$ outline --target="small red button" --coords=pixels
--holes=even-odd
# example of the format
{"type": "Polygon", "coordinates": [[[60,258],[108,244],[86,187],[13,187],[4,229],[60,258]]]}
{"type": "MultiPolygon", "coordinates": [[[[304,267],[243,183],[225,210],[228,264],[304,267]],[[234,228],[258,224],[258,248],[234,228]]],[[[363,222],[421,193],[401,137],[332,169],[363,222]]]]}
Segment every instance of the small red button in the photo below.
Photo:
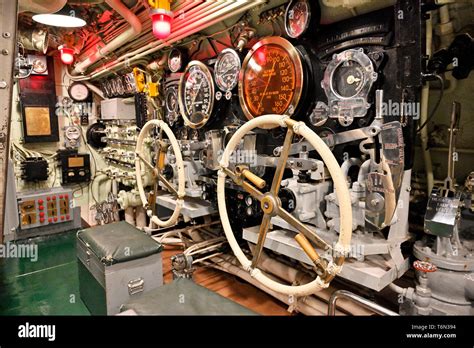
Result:
{"type": "Polygon", "coordinates": [[[51,199],[49,196],[45,199],[48,201],[52,200],[51,199]]]}
{"type": "Polygon", "coordinates": [[[39,208],[39,210],[44,210],[44,206],[42,205],[40,205],[39,208]]]}
{"type": "Polygon", "coordinates": [[[66,219],[69,220],[70,219],[70,215],[66,215],[66,219]]]}
{"type": "Polygon", "coordinates": [[[45,219],[44,218],[40,218],[40,222],[43,223],[44,223],[45,219]]]}
{"type": "Polygon", "coordinates": [[[42,199],[39,199],[38,202],[41,206],[44,202],[42,199]]]}
{"type": "Polygon", "coordinates": [[[45,214],[44,212],[40,212],[39,215],[42,219],[43,218],[45,214]]]}
{"type": "Polygon", "coordinates": [[[68,199],[68,194],[65,194],[64,197],[66,199],[68,199]]]}
{"type": "Polygon", "coordinates": [[[65,216],[61,216],[61,219],[62,221],[65,220],[65,216]]]}
{"type": "Polygon", "coordinates": [[[56,200],[56,196],[52,196],[52,199],[55,200],[56,200]]]}
{"type": "Polygon", "coordinates": [[[54,222],[57,222],[58,220],[58,218],[56,217],[54,217],[54,222]]]}
{"type": "Polygon", "coordinates": [[[59,195],[59,199],[62,199],[63,197],[63,195],[59,195]]]}
{"type": "Polygon", "coordinates": [[[48,220],[49,223],[52,223],[53,221],[52,217],[51,219],[50,217],[48,220]]]}

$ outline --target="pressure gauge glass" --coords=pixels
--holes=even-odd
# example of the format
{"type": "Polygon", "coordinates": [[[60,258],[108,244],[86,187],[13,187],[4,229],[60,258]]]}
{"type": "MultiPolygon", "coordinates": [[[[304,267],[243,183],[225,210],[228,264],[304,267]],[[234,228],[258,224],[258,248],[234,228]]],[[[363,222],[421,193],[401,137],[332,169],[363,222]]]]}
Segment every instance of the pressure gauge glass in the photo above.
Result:
{"type": "Polygon", "coordinates": [[[47,66],[43,60],[39,59],[35,59],[32,63],[32,68],[35,73],[42,74],[46,72],[47,68],[47,66]]]}
{"type": "Polygon", "coordinates": [[[222,51],[219,55],[216,62],[215,67],[215,80],[218,87],[223,91],[229,91],[233,89],[237,86],[239,74],[241,66],[240,58],[236,51],[229,48],[222,51]]]}
{"type": "Polygon", "coordinates": [[[245,115],[248,119],[267,114],[284,114],[291,115],[294,113],[302,94],[303,84],[303,68],[300,56],[296,49],[286,40],[280,37],[271,37],[259,41],[249,52],[244,61],[242,69],[239,76],[239,97],[242,108],[245,115]]]}
{"type": "Polygon", "coordinates": [[[337,67],[333,73],[332,84],[335,93],[344,98],[351,98],[358,94],[360,90],[364,85],[364,71],[361,65],[357,62],[353,60],[346,60],[337,67]]]}
{"type": "Polygon", "coordinates": [[[308,0],[293,0],[288,6],[286,10],[285,17],[285,30],[288,36],[292,38],[297,38],[303,34],[308,28],[311,20],[311,8],[308,0]]]}
{"type": "Polygon", "coordinates": [[[174,48],[170,51],[168,58],[168,67],[170,71],[174,73],[179,71],[182,69],[184,62],[184,56],[181,50],[174,48]]]}
{"type": "Polygon", "coordinates": [[[245,199],[245,202],[247,206],[251,206],[253,204],[253,200],[251,196],[247,196],[245,199]]]}
{"type": "Polygon", "coordinates": [[[90,95],[90,91],[88,87],[83,83],[79,82],[75,82],[69,87],[68,92],[70,98],[77,102],[82,102],[86,100],[89,96],[90,95]]]}
{"type": "Polygon", "coordinates": [[[210,117],[214,105],[215,89],[211,73],[208,67],[199,61],[191,61],[188,65],[180,80],[179,89],[179,104],[181,113],[186,124],[187,125],[192,128],[199,128],[205,125],[210,117]]]}
{"type": "Polygon", "coordinates": [[[166,120],[169,125],[172,126],[176,120],[178,112],[179,107],[178,102],[178,94],[176,86],[171,86],[166,89],[165,97],[166,111],[166,120]]]}
{"type": "Polygon", "coordinates": [[[114,80],[114,81],[116,88],[115,87],[117,95],[121,95],[125,94],[125,90],[122,78],[120,77],[119,77],[114,80]]]}

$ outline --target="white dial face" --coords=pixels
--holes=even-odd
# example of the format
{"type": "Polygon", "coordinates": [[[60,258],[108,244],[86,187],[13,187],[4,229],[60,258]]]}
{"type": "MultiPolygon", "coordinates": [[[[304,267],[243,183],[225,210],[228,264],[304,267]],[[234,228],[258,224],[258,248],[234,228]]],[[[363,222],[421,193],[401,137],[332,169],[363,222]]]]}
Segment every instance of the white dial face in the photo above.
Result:
{"type": "Polygon", "coordinates": [[[68,127],[66,130],[65,135],[68,139],[72,140],[76,140],[79,139],[80,135],[80,129],[77,127],[68,127]]]}
{"type": "Polygon", "coordinates": [[[34,72],[39,73],[43,73],[47,70],[47,66],[46,65],[43,61],[39,59],[35,59],[32,63],[33,69],[34,72]]]}
{"type": "Polygon", "coordinates": [[[216,83],[221,90],[225,91],[229,91],[237,86],[241,64],[240,58],[234,50],[230,49],[225,49],[227,50],[222,51],[216,63],[215,68],[215,77],[216,83]]]}
{"type": "Polygon", "coordinates": [[[173,49],[170,53],[168,60],[168,63],[170,71],[175,72],[179,71],[181,68],[183,64],[183,60],[182,53],[177,49],[173,49]]]}
{"type": "Polygon", "coordinates": [[[89,89],[83,84],[75,84],[71,86],[70,90],[71,98],[72,98],[77,101],[82,101],[88,98],[89,94],[89,89]]]}

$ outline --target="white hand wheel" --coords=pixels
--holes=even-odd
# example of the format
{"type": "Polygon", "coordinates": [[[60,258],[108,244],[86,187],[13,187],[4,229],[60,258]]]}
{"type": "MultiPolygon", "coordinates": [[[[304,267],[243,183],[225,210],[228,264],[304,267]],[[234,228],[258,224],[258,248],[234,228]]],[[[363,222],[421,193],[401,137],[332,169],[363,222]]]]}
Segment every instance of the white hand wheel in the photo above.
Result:
{"type": "Polygon", "coordinates": [[[295,121],[286,116],[278,115],[265,115],[250,120],[237,130],[228,143],[222,156],[218,178],[217,188],[219,213],[226,237],[235,255],[246,271],[250,272],[251,276],[267,287],[277,292],[289,295],[300,296],[310,295],[327,287],[332,279],[341,271],[345,256],[349,251],[352,232],[352,212],[350,196],[347,186],[345,177],[338,163],[328,146],[309,128],[302,122],[295,121]],[[278,194],[294,134],[303,135],[319,154],[327,167],[333,179],[341,216],[339,240],[334,247],[330,246],[311,229],[283,209],[278,194]],[[295,239],[315,265],[319,275],[311,282],[303,285],[293,286],[285,285],[275,281],[267,276],[257,268],[258,262],[268,230],[270,226],[270,219],[277,215],[299,231],[295,239]],[[229,167],[230,156],[245,135],[256,128],[272,129],[280,126],[287,128],[287,133],[277,165],[270,191],[266,193],[261,193],[257,187],[262,188],[261,178],[256,178],[248,169],[237,168],[233,172],[229,167]],[[227,213],[225,190],[225,182],[227,176],[260,202],[264,214],[259,233],[257,244],[253,252],[253,259],[249,260],[240,247],[232,230],[227,213]],[[328,262],[321,258],[309,241],[310,240],[324,250],[332,252],[332,259],[328,262]]]}
{"type": "Polygon", "coordinates": [[[144,125],[137,139],[135,165],[135,170],[137,185],[142,203],[147,212],[150,217],[152,222],[161,227],[167,227],[175,225],[178,219],[183,203],[183,199],[185,195],[185,183],[184,166],[182,156],[178,142],[172,131],[164,121],[160,120],[151,120],[144,125]],[[169,219],[164,221],[159,219],[158,216],[154,215],[151,210],[144,190],[142,176],[142,161],[153,173],[154,177],[166,187],[170,192],[176,196],[176,205],[172,215],[169,219]],[[176,166],[178,173],[178,189],[176,190],[170,182],[166,179],[162,173],[164,166],[164,160],[167,152],[167,148],[161,138],[161,130],[167,135],[176,158],[176,166]],[[153,166],[145,157],[143,152],[144,148],[144,140],[150,136],[150,131],[154,128],[160,128],[160,136],[154,140],[158,142],[159,147],[156,166],[153,166]]]}

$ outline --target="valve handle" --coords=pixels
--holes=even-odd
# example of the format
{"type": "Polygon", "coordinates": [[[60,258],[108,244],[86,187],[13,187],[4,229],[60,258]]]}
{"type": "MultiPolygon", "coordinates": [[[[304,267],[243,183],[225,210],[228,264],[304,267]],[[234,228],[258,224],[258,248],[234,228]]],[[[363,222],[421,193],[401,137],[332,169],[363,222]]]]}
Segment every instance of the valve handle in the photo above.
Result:
{"type": "Polygon", "coordinates": [[[438,270],[437,266],[430,262],[426,261],[416,260],[415,262],[414,260],[413,266],[415,269],[424,273],[432,273],[437,271],[438,270]]]}

